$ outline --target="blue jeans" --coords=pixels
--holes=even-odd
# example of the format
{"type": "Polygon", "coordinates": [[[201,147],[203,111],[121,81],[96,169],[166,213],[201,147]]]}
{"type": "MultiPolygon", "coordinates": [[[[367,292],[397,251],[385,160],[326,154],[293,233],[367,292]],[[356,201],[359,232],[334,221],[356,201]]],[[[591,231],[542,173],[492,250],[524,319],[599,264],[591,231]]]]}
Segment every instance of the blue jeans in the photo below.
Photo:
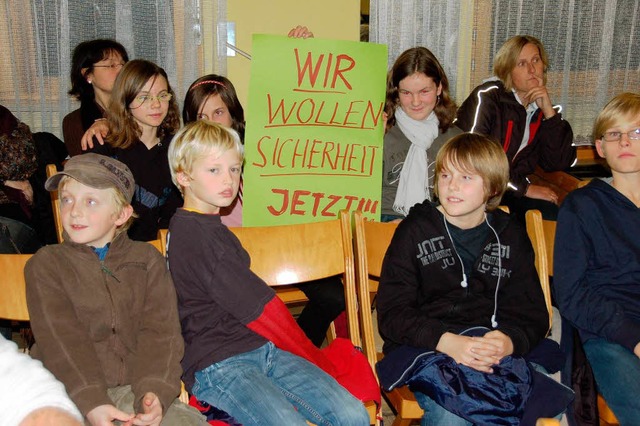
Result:
{"type": "Polygon", "coordinates": [[[255,350],[234,356],[196,372],[192,393],[199,399],[227,412],[244,425],[306,425],[306,420],[318,425],[369,425],[369,417],[362,403],[355,398],[331,377],[315,366],[303,359],[285,351],[278,349],[270,342],[255,350]]]}
{"type": "Polygon", "coordinates": [[[442,425],[453,426],[470,426],[473,424],[466,420],[447,410],[441,406],[425,394],[419,392],[415,392],[414,395],[420,407],[425,411],[420,423],[421,426],[438,426],[442,425]]]}
{"type": "Polygon", "coordinates": [[[637,425],[640,418],[640,401],[637,397],[640,393],[640,359],[632,352],[621,345],[609,342],[601,338],[587,340],[583,345],[585,353],[593,371],[598,389],[617,418],[621,425],[637,425]]]}

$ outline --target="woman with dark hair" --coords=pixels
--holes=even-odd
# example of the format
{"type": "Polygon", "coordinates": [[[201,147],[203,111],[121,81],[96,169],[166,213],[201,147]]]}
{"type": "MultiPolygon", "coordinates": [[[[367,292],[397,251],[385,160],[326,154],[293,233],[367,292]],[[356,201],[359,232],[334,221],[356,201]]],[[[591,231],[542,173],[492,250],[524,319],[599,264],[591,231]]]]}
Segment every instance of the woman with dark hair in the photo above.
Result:
{"type": "Polygon", "coordinates": [[[136,186],[132,204],[137,217],[128,232],[130,239],[142,241],[157,239],[158,228],[168,228],[169,222],[175,211],[183,203],[178,190],[171,181],[167,152],[171,139],[180,126],[179,109],[165,71],[154,63],[144,60],[132,60],[125,65],[114,83],[109,107],[107,111],[107,122],[109,130],[105,145],[94,144],[92,151],[116,158],[127,165],[133,174],[136,186]]]}
{"type": "Polygon", "coordinates": [[[113,40],[103,39],[82,42],[77,45],[73,52],[71,68],[71,88],[68,93],[81,102],[80,108],[65,116],[63,120],[63,138],[70,156],[82,154],[81,139],[85,132],[97,120],[103,119],[110,102],[111,93],[115,79],[128,59],[127,52],[121,44],[113,40]]]}
{"type": "Polygon", "coordinates": [[[525,210],[536,208],[541,211],[545,219],[556,220],[558,195],[550,188],[529,183],[527,176],[539,166],[546,171],[558,171],[570,168],[576,157],[572,130],[569,123],[563,119],[560,113],[561,107],[552,105],[546,84],[549,61],[543,45],[537,38],[526,35],[519,35],[511,38],[499,49],[494,60],[494,72],[497,78],[488,81],[475,88],[458,110],[456,125],[466,131],[489,135],[501,142],[511,164],[508,190],[502,201],[523,223],[525,210]]]}
{"type": "Polygon", "coordinates": [[[412,206],[427,199],[431,200],[433,191],[433,168],[435,157],[439,149],[447,140],[462,132],[452,125],[456,112],[456,106],[449,94],[449,82],[443,68],[432,52],[423,47],[416,47],[407,50],[398,57],[388,75],[385,111],[388,117],[387,127],[391,127],[384,136],[382,198],[381,207],[383,222],[404,218],[412,206]]]}
{"type": "MultiPolygon", "coordinates": [[[[213,121],[236,131],[244,144],[244,133],[245,127],[244,110],[239,100],[234,85],[225,77],[214,74],[208,74],[197,79],[190,86],[185,97],[182,114],[184,125],[202,119],[213,121]]],[[[220,212],[222,221],[227,227],[242,226],[242,182],[241,180],[240,189],[236,198],[230,206],[222,208],[220,212]]]]}
{"type": "Polygon", "coordinates": [[[199,119],[205,119],[222,124],[235,130],[239,135],[242,140],[244,140],[244,131],[245,127],[244,110],[239,100],[234,85],[225,77],[214,74],[209,74],[199,78],[193,82],[189,88],[185,97],[182,117],[185,125],[199,119]]]}

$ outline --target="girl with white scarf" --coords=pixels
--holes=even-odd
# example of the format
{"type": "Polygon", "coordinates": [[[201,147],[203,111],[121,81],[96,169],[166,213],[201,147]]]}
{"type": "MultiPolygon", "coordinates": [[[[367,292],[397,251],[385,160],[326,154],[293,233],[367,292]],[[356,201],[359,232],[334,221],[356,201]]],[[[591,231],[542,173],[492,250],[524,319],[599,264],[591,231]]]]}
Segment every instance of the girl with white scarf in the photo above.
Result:
{"type": "Polygon", "coordinates": [[[389,118],[387,124],[389,129],[384,138],[382,197],[382,221],[388,221],[405,217],[413,205],[431,199],[433,184],[433,164],[437,150],[450,138],[462,131],[451,126],[456,113],[456,106],[449,96],[449,83],[442,67],[435,56],[425,47],[416,47],[407,50],[399,56],[388,75],[387,90],[387,98],[385,110],[389,118]]]}

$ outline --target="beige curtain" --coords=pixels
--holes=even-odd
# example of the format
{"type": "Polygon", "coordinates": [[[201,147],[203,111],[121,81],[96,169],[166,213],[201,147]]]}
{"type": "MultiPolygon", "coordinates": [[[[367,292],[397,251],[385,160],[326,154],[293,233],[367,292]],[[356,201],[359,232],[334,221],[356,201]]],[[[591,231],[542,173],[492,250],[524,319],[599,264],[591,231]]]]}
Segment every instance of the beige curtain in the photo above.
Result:
{"type": "Polygon", "coordinates": [[[3,57],[0,72],[0,103],[8,108],[34,131],[48,131],[61,137],[61,121],[65,114],[80,106],[68,95],[71,53],[74,47],[82,41],[98,38],[112,38],[123,44],[128,52],[130,59],[141,58],[154,61],[165,69],[180,101],[191,82],[204,73],[203,59],[207,57],[207,72],[226,73],[225,49],[217,48],[217,25],[223,25],[226,18],[226,0],[4,0],[0,6],[0,51],[3,57]],[[213,53],[204,51],[204,46],[209,46],[213,53]]]}
{"type": "Polygon", "coordinates": [[[516,34],[529,34],[541,39],[549,56],[548,84],[553,102],[562,105],[564,118],[571,123],[577,144],[592,144],[591,130],[595,117],[609,99],[624,91],[640,92],[640,0],[458,0],[371,0],[370,40],[389,45],[389,65],[404,49],[420,44],[431,49],[441,61],[455,90],[454,95],[458,103],[462,102],[471,90],[483,80],[492,76],[492,63],[496,52],[507,39],[516,34]]]}

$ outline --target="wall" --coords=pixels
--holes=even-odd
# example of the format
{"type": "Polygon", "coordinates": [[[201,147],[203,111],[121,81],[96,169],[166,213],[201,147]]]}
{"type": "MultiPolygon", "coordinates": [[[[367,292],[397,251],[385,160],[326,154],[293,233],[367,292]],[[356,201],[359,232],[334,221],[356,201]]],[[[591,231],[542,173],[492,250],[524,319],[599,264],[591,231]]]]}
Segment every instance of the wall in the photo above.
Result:
{"type": "MultiPolygon", "coordinates": [[[[250,54],[252,34],[257,33],[286,35],[290,29],[299,24],[309,27],[316,38],[351,40],[355,41],[359,40],[360,9],[360,0],[324,0],[320,1],[300,0],[229,0],[227,4],[227,14],[229,22],[235,22],[236,32],[236,47],[250,54]]],[[[234,83],[240,100],[246,111],[250,71],[250,61],[242,56],[228,57],[227,70],[227,77],[234,83]]]]}

